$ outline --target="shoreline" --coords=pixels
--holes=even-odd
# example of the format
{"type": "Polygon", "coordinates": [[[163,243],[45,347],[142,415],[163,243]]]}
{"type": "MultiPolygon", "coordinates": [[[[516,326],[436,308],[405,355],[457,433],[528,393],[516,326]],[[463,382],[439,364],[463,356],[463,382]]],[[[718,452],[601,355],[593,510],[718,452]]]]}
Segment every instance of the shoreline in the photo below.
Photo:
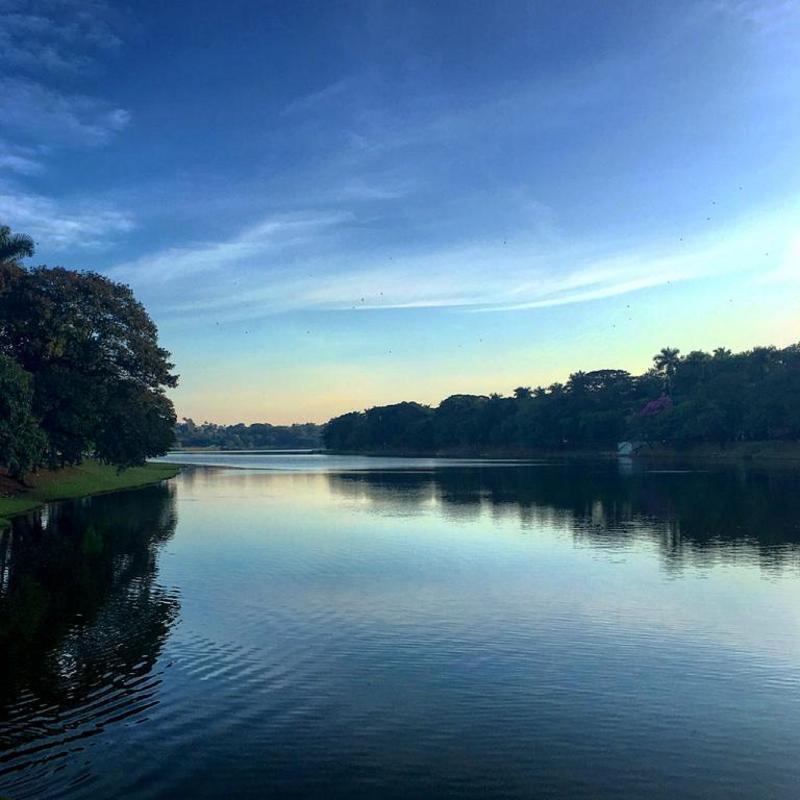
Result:
{"type": "Polygon", "coordinates": [[[118,473],[116,467],[88,460],[79,465],[62,468],[54,471],[43,470],[28,477],[30,486],[25,487],[7,478],[4,483],[19,486],[19,490],[12,494],[0,496],[0,533],[9,526],[13,518],[37,509],[47,503],[142,487],[175,477],[181,470],[181,465],[165,463],[148,463],[140,467],[132,467],[118,473]]]}
{"type": "Polygon", "coordinates": [[[468,459],[497,460],[581,459],[606,460],[627,459],[664,462],[680,460],[732,463],[800,464],[800,441],[763,440],[728,443],[723,445],[707,443],[677,447],[663,444],[641,444],[629,455],[621,455],[614,449],[569,449],[553,450],[518,448],[450,448],[435,450],[396,448],[377,450],[316,449],[312,450],[253,450],[177,448],[169,452],[170,456],[191,455],[313,455],[406,458],[468,459]]]}
{"type": "Polygon", "coordinates": [[[388,449],[384,450],[325,450],[317,452],[329,455],[354,455],[366,457],[429,458],[468,458],[494,460],[556,459],[560,458],[613,460],[622,459],[665,461],[676,460],[700,460],[728,463],[742,462],[751,463],[800,462],[800,442],[776,441],[750,441],[715,445],[707,443],[682,447],[677,447],[660,444],[644,444],[629,455],[622,456],[616,450],[600,449],[551,450],[494,448],[456,448],[441,450],[388,449]]]}

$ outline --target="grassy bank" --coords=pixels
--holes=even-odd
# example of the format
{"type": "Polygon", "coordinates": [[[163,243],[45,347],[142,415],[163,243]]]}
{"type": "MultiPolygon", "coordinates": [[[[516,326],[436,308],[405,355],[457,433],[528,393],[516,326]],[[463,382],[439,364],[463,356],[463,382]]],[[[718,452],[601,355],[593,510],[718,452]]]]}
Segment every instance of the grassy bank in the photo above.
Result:
{"type": "Polygon", "coordinates": [[[180,466],[171,464],[147,464],[141,467],[130,468],[118,473],[115,467],[92,461],[87,461],[80,465],[53,471],[44,470],[28,478],[28,486],[9,496],[0,496],[0,530],[7,525],[10,518],[38,507],[47,502],[73,498],[142,486],[173,477],[180,471],[180,466]]]}

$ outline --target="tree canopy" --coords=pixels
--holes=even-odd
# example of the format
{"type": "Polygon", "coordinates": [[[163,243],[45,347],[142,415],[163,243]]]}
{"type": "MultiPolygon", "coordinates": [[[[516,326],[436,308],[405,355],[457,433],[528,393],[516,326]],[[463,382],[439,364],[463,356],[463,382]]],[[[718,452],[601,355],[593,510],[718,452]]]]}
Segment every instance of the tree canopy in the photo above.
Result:
{"type": "MultiPolygon", "coordinates": [[[[4,359],[6,381],[15,382],[16,409],[29,400],[29,423],[38,427],[42,448],[30,450],[25,466],[0,453],[0,462],[13,472],[23,472],[42,463],[52,467],[80,462],[87,455],[123,467],[142,463],[147,457],[163,453],[174,440],[175,413],[164,390],[177,384],[168,352],[159,346],[157,328],[130,288],[96,273],[44,267],[25,269],[18,262],[20,257],[32,255],[32,243],[27,237],[11,235],[6,227],[0,232],[0,321],[0,357],[4,359]]],[[[7,426],[12,424],[9,409],[0,411],[7,426]]]]}
{"type": "Polygon", "coordinates": [[[223,425],[206,422],[198,424],[190,418],[185,418],[176,425],[176,442],[180,447],[210,448],[226,450],[251,449],[314,449],[322,446],[322,426],[312,423],[305,423],[282,426],[263,423],[223,425]]]}
{"type": "Polygon", "coordinates": [[[517,386],[512,397],[461,395],[450,396],[435,408],[415,403],[402,403],[345,414],[329,421],[323,437],[327,448],[346,451],[487,452],[521,453],[539,450],[609,449],[626,439],[682,446],[707,442],[718,444],[737,441],[800,440],[800,344],[785,348],[763,347],[736,354],[720,347],[711,354],[696,350],[682,357],[676,348],[663,348],[654,358],[654,367],[638,377],[616,368],[573,373],[565,384],[555,383],[548,387],[517,386]]]}

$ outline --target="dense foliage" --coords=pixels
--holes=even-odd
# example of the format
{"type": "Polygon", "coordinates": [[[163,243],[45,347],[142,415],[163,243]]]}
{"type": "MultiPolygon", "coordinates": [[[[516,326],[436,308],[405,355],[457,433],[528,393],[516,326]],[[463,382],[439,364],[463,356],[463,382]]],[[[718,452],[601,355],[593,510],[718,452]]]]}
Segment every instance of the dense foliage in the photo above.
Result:
{"type": "Polygon", "coordinates": [[[18,259],[32,254],[32,243],[26,236],[12,236],[6,227],[0,229],[0,378],[6,398],[0,410],[0,464],[18,477],[42,463],[52,467],[80,462],[87,455],[123,467],[142,463],[147,457],[164,452],[173,441],[175,418],[172,403],[163,392],[177,383],[167,351],[158,345],[156,327],[129,288],[95,273],[43,267],[24,269],[18,259]]]}
{"type": "Polygon", "coordinates": [[[322,426],[311,423],[276,426],[265,423],[222,425],[205,422],[199,425],[189,418],[184,418],[176,427],[176,442],[181,447],[209,448],[227,450],[254,449],[314,449],[322,446],[322,426]]]}
{"type": "Polygon", "coordinates": [[[762,347],[736,354],[721,348],[711,354],[695,350],[682,358],[677,350],[666,348],[656,355],[653,368],[639,376],[612,369],[573,373],[565,384],[556,383],[546,388],[517,387],[512,397],[453,395],[434,408],[410,402],[352,412],[332,419],[325,428],[324,439],[327,448],[346,451],[489,452],[613,448],[622,440],[665,443],[678,446],[707,442],[722,444],[738,441],[800,440],[800,344],[781,349],[762,347]]]}
{"type": "Polygon", "coordinates": [[[0,355],[0,464],[4,465],[14,477],[23,475],[35,466],[43,456],[46,444],[45,436],[33,414],[33,377],[10,358],[0,355]]]}

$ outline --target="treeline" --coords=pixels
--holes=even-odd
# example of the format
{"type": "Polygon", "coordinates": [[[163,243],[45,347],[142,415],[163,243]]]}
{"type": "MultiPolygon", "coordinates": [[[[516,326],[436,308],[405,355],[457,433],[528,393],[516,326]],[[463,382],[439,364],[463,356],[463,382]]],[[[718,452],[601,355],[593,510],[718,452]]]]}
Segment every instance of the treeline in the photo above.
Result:
{"type": "Polygon", "coordinates": [[[566,383],[555,383],[547,387],[517,387],[512,396],[451,395],[435,408],[407,401],[332,418],[325,428],[324,441],[329,450],[365,452],[518,453],[546,450],[612,449],[622,440],[662,443],[679,447],[707,442],[722,445],[736,441],[800,440],[800,344],[785,348],[761,347],[735,354],[721,347],[712,353],[694,351],[682,357],[677,349],[665,348],[655,356],[653,367],[638,377],[617,368],[573,373],[566,383]]]}
{"type": "Polygon", "coordinates": [[[143,463],[146,458],[166,451],[174,439],[175,413],[164,390],[177,384],[168,352],[159,346],[156,326],[128,287],[95,273],[44,267],[26,268],[19,262],[35,253],[31,238],[11,232],[7,226],[0,226],[0,465],[17,479],[41,465],[52,468],[80,462],[86,455],[122,467],[143,463]]]}
{"type": "Polygon", "coordinates": [[[177,447],[208,448],[227,450],[256,449],[316,449],[322,447],[322,426],[312,423],[277,426],[266,423],[220,425],[207,422],[198,425],[191,418],[185,418],[176,425],[175,435],[177,447]]]}

